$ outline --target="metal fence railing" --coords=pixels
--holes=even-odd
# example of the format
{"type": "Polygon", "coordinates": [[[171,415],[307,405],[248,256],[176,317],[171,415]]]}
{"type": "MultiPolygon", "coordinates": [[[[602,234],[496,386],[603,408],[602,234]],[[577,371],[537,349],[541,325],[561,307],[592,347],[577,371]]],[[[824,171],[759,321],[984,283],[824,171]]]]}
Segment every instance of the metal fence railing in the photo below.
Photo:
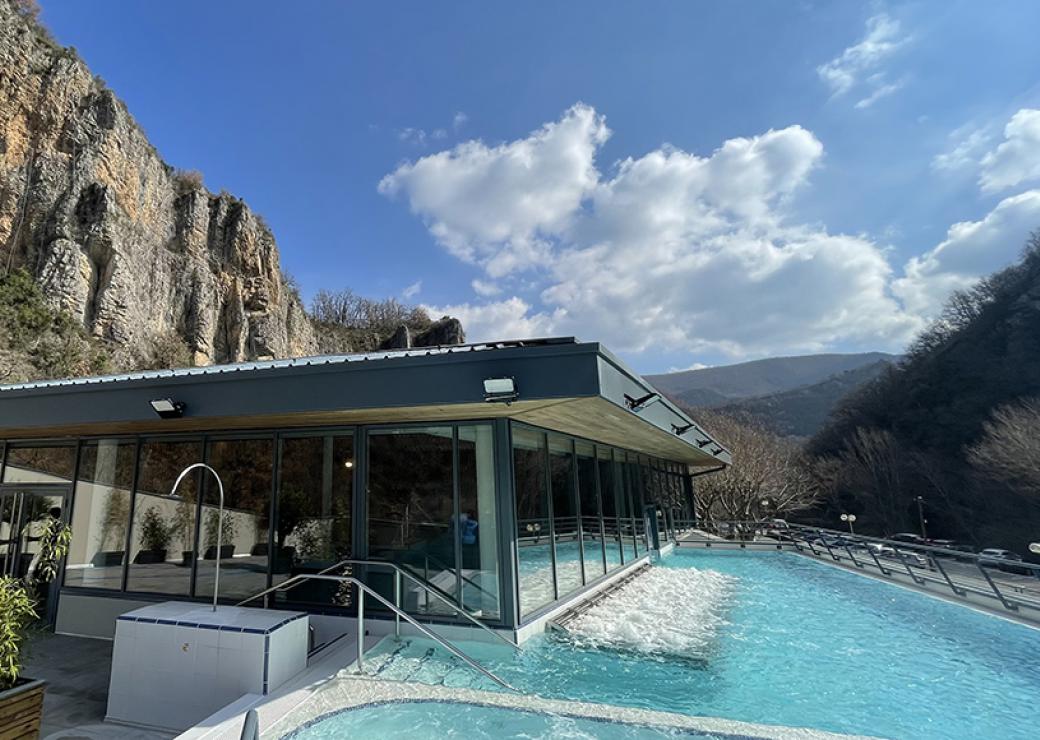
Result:
{"type": "Polygon", "coordinates": [[[837,530],[786,523],[779,520],[747,521],[677,522],[677,528],[688,530],[680,539],[679,546],[735,546],[754,549],[789,549],[859,569],[867,569],[886,577],[910,578],[917,586],[936,585],[963,599],[971,595],[997,600],[1006,610],[1017,612],[1021,606],[1040,611],[1040,565],[914,542],[908,542],[851,533],[837,530]]]}

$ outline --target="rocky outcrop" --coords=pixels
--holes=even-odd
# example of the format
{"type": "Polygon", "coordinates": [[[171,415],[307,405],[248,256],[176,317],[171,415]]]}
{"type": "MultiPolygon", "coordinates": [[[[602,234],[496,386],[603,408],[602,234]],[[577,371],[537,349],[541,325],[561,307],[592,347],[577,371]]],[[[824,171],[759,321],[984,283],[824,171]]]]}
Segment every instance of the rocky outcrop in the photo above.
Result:
{"type": "Polygon", "coordinates": [[[72,50],[61,48],[10,0],[0,2],[0,270],[23,266],[36,278],[52,304],[75,315],[89,332],[145,357],[151,342],[174,331],[185,341],[197,364],[313,354],[318,350],[314,331],[296,292],[288,287],[281,273],[278,249],[270,229],[244,202],[228,194],[210,194],[198,178],[178,173],[162,160],[124,105],[72,50]]]}

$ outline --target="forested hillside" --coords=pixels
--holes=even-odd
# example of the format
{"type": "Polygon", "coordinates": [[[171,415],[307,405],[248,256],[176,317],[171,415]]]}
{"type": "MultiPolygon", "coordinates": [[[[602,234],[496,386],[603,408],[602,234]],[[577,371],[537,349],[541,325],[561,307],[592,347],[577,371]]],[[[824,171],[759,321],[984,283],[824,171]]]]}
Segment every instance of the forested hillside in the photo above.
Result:
{"type": "Polygon", "coordinates": [[[1029,413],[1031,399],[1040,396],[1040,234],[1034,234],[1018,263],[979,282],[973,289],[953,295],[938,320],[913,342],[905,359],[848,397],[807,447],[828,494],[815,513],[819,520],[835,526],[842,510],[858,514],[857,527],[874,533],[917,529],[916,496],[923,497],[929,536],[961,539],[981,546],[1003,546],[1025,554],[1029,542],[1040,540],[1040,476],[1029,477],[1040,465],[1040,458],[1028,463],[1029,441],[1040,438],[1040,415],[1029,413]],[[1018,451],[1011,456],[996,454],[1018,444],[1018,451]]]}

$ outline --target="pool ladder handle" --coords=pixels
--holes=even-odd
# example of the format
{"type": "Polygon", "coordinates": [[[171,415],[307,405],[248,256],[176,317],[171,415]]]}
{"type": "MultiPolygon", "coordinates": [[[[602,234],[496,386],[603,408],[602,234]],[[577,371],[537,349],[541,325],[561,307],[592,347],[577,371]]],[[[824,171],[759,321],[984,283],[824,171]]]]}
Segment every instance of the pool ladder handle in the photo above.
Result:
{"type": "Polygon", "coordinates": [[[364,647],[364,604],[366,592],[394,613],[394,637],[400,639],[400,624],[403,619],[473,668],[505,688],[517,693],[521,692],[482,666],[451,643],[417,622],[401,607],[402,587],[402,578],[408,578],[425,591],[452,608],[454,612],[519,652],[523,652],[519,644],[491,628],[464,610],[461,606],[440,593],[439,589],[393,563],[386,561],[345,559],[315,574],[300,574],[251,596],[236,605],[243,606],[260,598],[264,598],[264,608],[268,608],[268,596],[273,593],[286,591],[306,581],[315,580],[336,581],[342,583],[351,583],[358,588],[357,660],[359,672],[362,668],[364,647]],[[394,605],[354,576],[335,575],[331,572],[352,565],[358,565],[389,568],[394,574],[394,605]]]}

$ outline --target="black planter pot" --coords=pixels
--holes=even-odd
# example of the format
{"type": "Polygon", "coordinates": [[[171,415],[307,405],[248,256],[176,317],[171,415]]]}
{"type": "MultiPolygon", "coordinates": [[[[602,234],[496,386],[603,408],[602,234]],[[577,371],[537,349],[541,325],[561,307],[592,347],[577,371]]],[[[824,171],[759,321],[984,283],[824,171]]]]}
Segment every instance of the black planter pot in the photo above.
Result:
{"type": "Polygon", "coordinates": [[[140,550],[133,560],[134,564],[156,564],[165,562],[167,552],[164,548],[163,550],[140,550]]]}

